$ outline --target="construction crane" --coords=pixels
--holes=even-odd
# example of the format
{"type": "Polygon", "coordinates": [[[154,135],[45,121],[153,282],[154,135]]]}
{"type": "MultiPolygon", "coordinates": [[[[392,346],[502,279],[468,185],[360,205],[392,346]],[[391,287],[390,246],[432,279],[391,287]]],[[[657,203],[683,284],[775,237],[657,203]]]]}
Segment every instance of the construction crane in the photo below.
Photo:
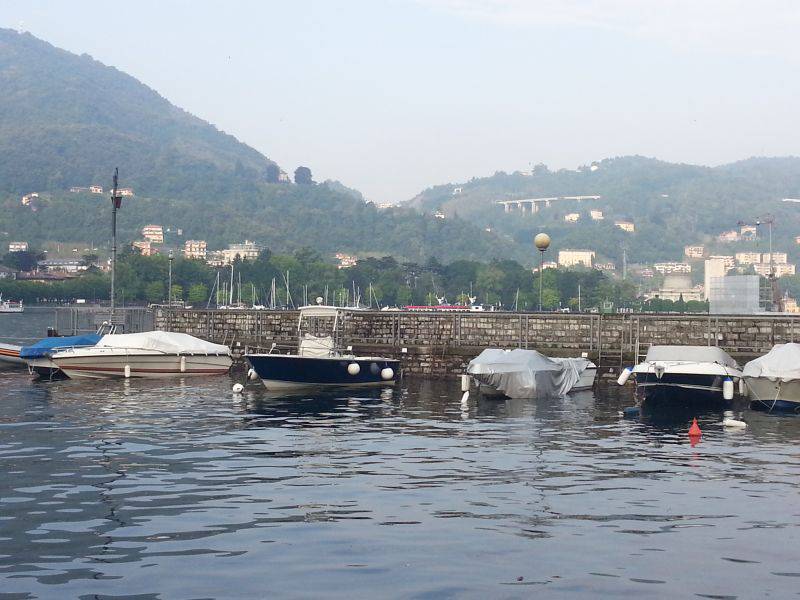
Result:
{"type": "Polygon", "coordinates": [[[738,221],[737,223],[740,227],[744,226],[759,227],[763,225],[768,225],[769,267],[769,274],[767,278],[770,285],[771,293],[770,312],[780,312],[782,309],[782,299],[775,271],[773,256],[773,228],[775,221],[774,216],[770,214],[759,217],[753,222],[738,221]]]}

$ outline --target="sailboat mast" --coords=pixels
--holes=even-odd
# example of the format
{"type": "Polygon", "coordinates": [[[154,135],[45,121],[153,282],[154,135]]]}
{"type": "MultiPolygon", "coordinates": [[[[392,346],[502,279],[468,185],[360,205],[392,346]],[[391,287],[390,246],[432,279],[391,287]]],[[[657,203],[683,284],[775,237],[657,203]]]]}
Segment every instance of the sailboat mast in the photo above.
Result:
{"type": "Polygon", "coordinates": [[[235,264],[231,263],[230,286],[229,294],[229,298],[228,302],[229,306],[233,304],[234,282],[234,265],[235,264]]]}

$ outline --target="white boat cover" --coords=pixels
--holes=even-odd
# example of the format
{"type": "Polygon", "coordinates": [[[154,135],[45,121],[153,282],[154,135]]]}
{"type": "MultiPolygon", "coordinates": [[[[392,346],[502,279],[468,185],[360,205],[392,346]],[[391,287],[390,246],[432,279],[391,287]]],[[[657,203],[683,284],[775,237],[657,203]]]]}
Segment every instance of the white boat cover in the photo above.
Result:
{"type": "Polygon", "coordinates": [[[230,355],[230,349],[226,346],[205,341],[187,334],[161,331],[124,334],[107,334],[101,338],[95,347],[113,348],[135,350],[151,350],[171,354],[219,354],[230,355]]]}
{"type": "Polygon", "coordinates": [[[793,343],[777,344],[765,355],[746,363],[743,372],[744,377],[761,377],[785,381],[800,380],[800,344],[793,343]]]}
{"type": "Polygon", "coordinates": [[[582,358],[552,359],[534,350],[516,349],[512,350],[494,349],[486,349],[468,364],[467,373],[474,376],[482,383],[488,384],[507,396],[513,398],[556,397],[565,395],[578,381],[583,371],[591,364],[589,360],[582,358]]]}
{"type": "Polygon", "coordinates": [[[649,348],[644,362],[653,362],[657,361],[670,362],[696,362],[717,363],[731,368],[738,369],[739,367],[735,360],[727,353],[719,347],[713,346],[690,346],[668,345],[656,345],[649,348]]]}

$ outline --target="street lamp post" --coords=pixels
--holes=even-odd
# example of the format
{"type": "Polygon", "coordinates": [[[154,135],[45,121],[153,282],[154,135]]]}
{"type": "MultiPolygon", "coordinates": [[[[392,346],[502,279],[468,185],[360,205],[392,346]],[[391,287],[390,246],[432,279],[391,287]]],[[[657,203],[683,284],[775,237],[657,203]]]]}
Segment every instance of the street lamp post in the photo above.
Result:
{"type": "Polygon", "coordinates": [[[173,256],[173,252],[174,251],[170,250],[169,255],[169,267],[168,290],[168,306],[172,307],[171,306],[172,302],[172,270],[173,256]]]}
{"type": "Polygon", "coordinates": [[[539,286],[539,306],[538,308],[541,313],[542,310],[543,284],[543,264],[544,254],[549,247],[551,240],[549,236],[545,233],[538,233],[534,239],[534,244],[540,252],[539,286]]]}

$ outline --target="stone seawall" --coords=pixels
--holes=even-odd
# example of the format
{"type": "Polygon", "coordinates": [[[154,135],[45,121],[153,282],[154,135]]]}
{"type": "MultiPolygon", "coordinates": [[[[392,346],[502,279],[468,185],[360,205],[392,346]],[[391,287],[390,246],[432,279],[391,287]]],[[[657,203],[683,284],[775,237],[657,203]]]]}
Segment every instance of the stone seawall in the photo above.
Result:
{"type": "MultiPolygon", "coordinates": [[[[531,348],[553,356],[579,356],[583,351],[602,367],[616,369],[635,363],[651,344],[718,345],[742,362],[768,352],[775,343],[800,341],[800,317],[787,316],[681,315],[628,315],[513,313],[425,313],[376,311],[347,314],[341,327],[341,345],[352,347],[356,354],[377,354],[401,359],[404,371],[408,373],[436,375],[453,375],[462,373],[468,361],[486,347],[531,348]]],[[[155,315],[155,329],[184,332],[204,339],[229,345],[239,354],[251,348],[267,350],[274,344],[283,351],[296,348],[297,311],[281,311],[158,309],[155,315]]]]}

